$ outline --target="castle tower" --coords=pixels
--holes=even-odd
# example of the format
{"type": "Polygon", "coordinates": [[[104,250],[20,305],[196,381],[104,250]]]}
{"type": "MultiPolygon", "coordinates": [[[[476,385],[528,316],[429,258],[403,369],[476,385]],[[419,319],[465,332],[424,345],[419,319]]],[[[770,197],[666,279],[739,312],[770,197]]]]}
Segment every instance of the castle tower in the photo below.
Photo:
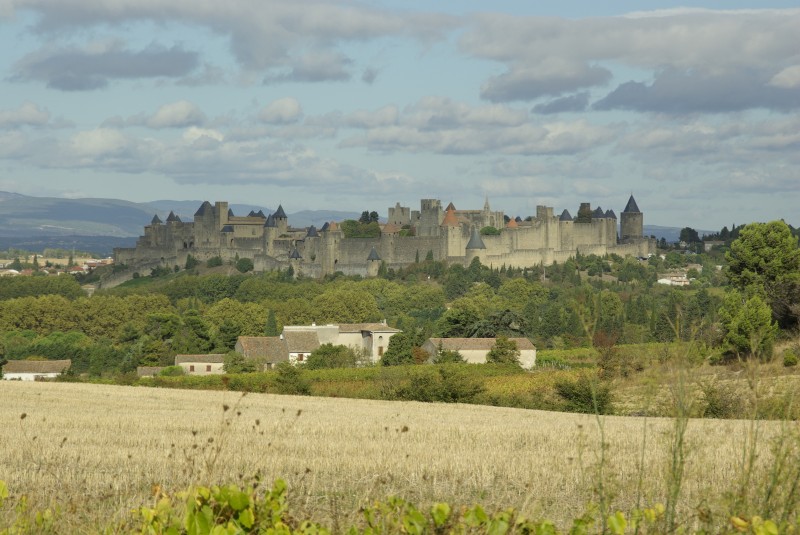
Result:
{"type": "Polygon", "coordinates": [[[478,231],[477,227],[473,227],[470,239],[466,246],[466,264],[468,267],[476,256],[482,263],[484,263],[486,252],[486,247],[478,231]]]}
{"type": "Polygon", "coordinates": [[[633,196],[631,195],[625,208],[620,215],[621,230],[620,235],[621,241],[635,240],[643,237],[643,214],[639,209],[633,196]]]}
{"type": "Polygon", "coordinates": [[[463,242],[463,232],[461,226],[455,213],[454,203],[450,203],[447,208],[444,218],[441,225],[447,238],[446,251],[446,257],[457,257],[462,255],[465,246],[463,242]]]}
{"type": "Polygon", "coordinates": [[[272,216],[274,218],[276,226],[280,235],[286,232],[288,228],[288,219],[286,214],[284,210],[280,204],[272,216]]]}
{"type": "Polygon", "coordinates": [[[382,260],[380,256],[376,250],[374,246],[373,246],[367,258],[367,277],[377,277],[378,275],[382,260]]]}
{"type": "Polygon", "coordinates": [[[292,251],[289,255],[289,263],[293,270],[295,279],[301,274],[302,258],[296,246],[295,246],[292,251]]]}

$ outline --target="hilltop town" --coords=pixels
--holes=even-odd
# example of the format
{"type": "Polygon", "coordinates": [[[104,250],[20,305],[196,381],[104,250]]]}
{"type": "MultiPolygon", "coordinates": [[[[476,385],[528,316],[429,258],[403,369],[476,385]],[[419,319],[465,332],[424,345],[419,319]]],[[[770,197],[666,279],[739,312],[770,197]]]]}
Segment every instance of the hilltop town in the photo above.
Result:
{"type": "Polygon", "coordinates": [[[340,271],[347,275],[376,276],[381,266],[398,269],[426,257],[452,264],[469,265],[476,257],[484,265],[520,268],[564,262],[578,254],[645,256],[655,251],[655,240],[643,235],[643,215],[632,195],[621,213],[619,222],[613,210],[592,209],[589,203],[582,203],[575,218],[566,209],[559,215],[555,215],[552,207],[538,206],[535,215],[527,218],[508,218],[500,211],[492,211],[488,199],[482,209],[460,210],[451,203],[444,209],[439,199],[421,199],[419,211],[398,204],[388,209],[387,223],[380,225],[380,236],[367,238],[348,237],[338,222],[325,223],[322,227],[292,228],[282,205],[272,214],[251,211],[247,216],[236,216],[226,202],[204,202],[195,213],[193,222],[185,222],[171,212],[164,222],[155,215],[133,248],[117,248],[114,252],[115,262],[136,270],[163,266],[184,265],[189,255],[202,262],[218,256],[224,261],[242,258],[251,258],[255,271],[285,270],[291,267],[296,276],[320,277],[340,271]]]}

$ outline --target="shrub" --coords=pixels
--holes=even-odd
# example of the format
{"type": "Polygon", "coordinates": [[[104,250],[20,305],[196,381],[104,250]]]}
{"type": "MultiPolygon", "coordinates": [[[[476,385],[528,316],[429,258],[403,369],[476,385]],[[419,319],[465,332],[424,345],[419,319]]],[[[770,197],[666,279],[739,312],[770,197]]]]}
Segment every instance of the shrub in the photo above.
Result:
{"type": "Polygon", "coordinates": [[[612,410],[612,396],[610,386],[587,374],[582,374],[575,380],[560,380],[555,385],[556,392],[564,401],[567,410],[571,412],[605,414],[610,414],[612,410]]]}
{"type": "Polygon", "coordinates": [[[797,366],[798,362],[798,358],[797,354],[794,349],[791,348],[784,351],[783,356],[783,365],[786,367],[790,367],[797,366]]]}
{"type": "Polygon", "coordinates": [[[239,272],[244,273],[254,270],[254,264],[252,259],[248,258],[240,258],[236,263],[235,267],[239,272]]]}
{"type": "Polygon", "coordinates": [[[277,373],[275,382],[276,384],[277,393],[291,395],[310,395],[310,386],[309,382],[304,376],[302,370],[299,369],[287,362],[282,362],[276,367],[277,373]]]}
{"type": "Polygon", "coordinates": [[[172,377],[181,376],[185,375],[185,370],[180,366],[174,365],[176,366],[169,366],[164,368],[159,374],[160,376],[167,377],[172,377]]]}
{"type": "Polygon", "coordinates": [[[700,384],[704,403],[702,416],[708,418],[735,418],[740,416],[743,409],[743,402],[740,394],[734,388],[714,382],[706,382],[700,384]]]}
{"type": "Polygon", "coordinates": [[[221,266],[223,265],[223,261],[221,257],[220,256],[216,256],[207,260],[206,265],[209,268],[221,266]]]}

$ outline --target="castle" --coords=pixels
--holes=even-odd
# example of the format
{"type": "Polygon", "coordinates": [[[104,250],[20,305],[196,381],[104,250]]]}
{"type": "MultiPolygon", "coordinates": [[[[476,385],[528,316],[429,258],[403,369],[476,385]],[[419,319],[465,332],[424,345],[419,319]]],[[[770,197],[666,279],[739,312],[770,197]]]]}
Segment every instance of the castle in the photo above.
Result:
{"type": "Polygon", "coordinates": [[[643,215],[632,196],[620,215],[619,234],[617,216],[612,210],[592,209],[588,203],[582,203],[575,219],[566,209],[559,215],[554,215],[552,207],[538,206],[535,215],[525,220],[519,218],[506,220],[502,211],[492,211],[487,200],[482,210],[458,210],[451,202],[445,209],[437,199],[422,199],[419,211],[398,204],[388,209],[387,223],[382,225],[380,238],[347,238],[336,222],[326,223],[320,228],[292,228],[282,206],[269,216],[260,211],[243,216],[234,215],[227,202],[203,203],[196,212],[192,222],[184,222],[171,212],[164,222],[156,215],[138,240],[135,248],[115,248],[115,263],[126,265],[134,271],[160,266],[185,265],[188,255],[203,261],[219,256],[225,261],[241,258],[252,258],[255,271],[286,270],[291,266],[296,276],[320,277],[337,272],[349,275],[376,276],[381,266],[398,269],[428,257],[451,264],[469,265],[476,257],[486,266],[520,268],[561,263],[578,254],[645,256],[655,251],[655,240],[643,236],[643,215]],[[493,227],[497,232],[479,232],[487,227],[493,227]]]}

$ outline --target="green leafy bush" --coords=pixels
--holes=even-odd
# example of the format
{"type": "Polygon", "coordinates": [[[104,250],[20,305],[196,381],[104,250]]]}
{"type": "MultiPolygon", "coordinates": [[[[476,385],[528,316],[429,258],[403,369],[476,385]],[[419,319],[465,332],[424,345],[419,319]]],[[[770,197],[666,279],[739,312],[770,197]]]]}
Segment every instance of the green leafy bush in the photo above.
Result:
{"type": "Polygon", "coordinates": [[[798,362],[798,357],[796,351],[793,349],[786,349],[783,354],[783,367],[792,367],[797,366],[798,362]]]}
{"type": "Polygon", "coordinates": [[[555,385],[556,393],[565,401],[567,411],[574,412],[595,414],[610,414],[612,410],[612,393],[609,385],[588,374],[582,374],[575,380],[560,380],[555,385]]]}
{"type": "Polygon", "coordinates": [[[210,268],[215,267],[221,266],[223,265],[223,261],[221,257],[220,256],[216,256],[211,258],[206,261],[206,267],[210,268]]]}

